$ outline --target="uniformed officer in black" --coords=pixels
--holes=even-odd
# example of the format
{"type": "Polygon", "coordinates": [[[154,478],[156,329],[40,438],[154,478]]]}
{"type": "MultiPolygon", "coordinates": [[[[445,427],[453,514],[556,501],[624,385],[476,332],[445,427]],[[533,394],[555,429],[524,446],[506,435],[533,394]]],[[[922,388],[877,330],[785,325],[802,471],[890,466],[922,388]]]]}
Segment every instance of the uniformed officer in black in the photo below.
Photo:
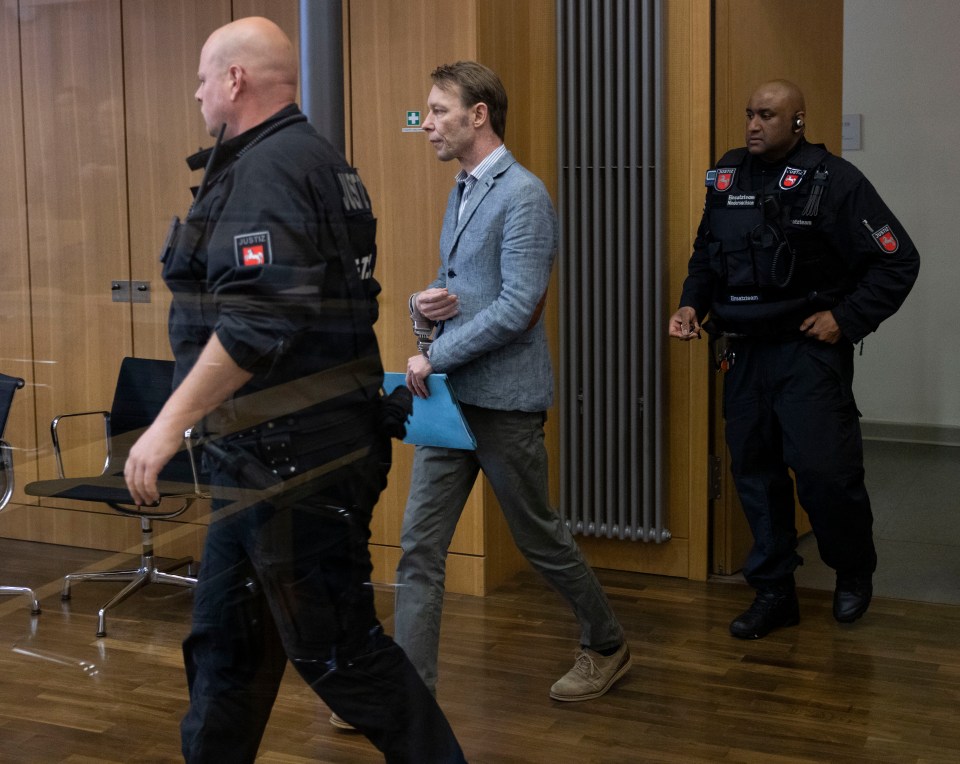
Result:
{"type": "Polygon", "coordinates": [[[792,83],[780,80],[763,84],[752,94],[746,109],[746,147],[728,152],[707,175],[706,203],[677,312],[669,320],[669,335],[684,341],[701,337],[701,319],[710,311],[706,329],[717,342],[717,363],[724,372],[724,414],[733,477],[755,541],[743,568],[746,579],[757,591],[753,605],[729,625],[736,638],[761,638],[774,629],[800,622],[793,572],[800,563],[794,517],[794,485],[787,468],[794,470],[798,497],[810,519],[822,559],[837,572],[832,614],[844,624],[861,617],[869,606],[877,558],[872,536],[872,513],[865,485],[859,415],[852,391],[854,346],[900,307],[916,279],[920,262],[912,241],[869,182],[853,165],[804,139],[805,104],[801,91],[792,83]]]}
{"type": "Polygon", "coordinates": [[[138,504],[156,501],[157,473],[181,444],[185,429],[198,425],[207,441],[204,453],[214,500],[195,596],[192,630],[183,646],[191,704],[180,728],[186,762],[253,762],[288,660],[334,711],[366,735],[391,762],[460,762],[464,756],[442,712],[401,649],[384,633],[377,619],[370,584],[369,521],[389,469],[390,443],[383,426],[382,369],[376,338],[375,223],[367,193],[355,170],[310,126],[295,104],[297,65],[290,40],[274,23],[250,17],[221,27],[210,36],[201,51],[197,96],[208,131],[219,138],[214,148],[187,161],[206,170],[186,219],[174,222],[162,257],[164,279],[173,293],[168,329],[177,365],[176,388],[158,418],[131,450],[124,473],[138,504]]]}

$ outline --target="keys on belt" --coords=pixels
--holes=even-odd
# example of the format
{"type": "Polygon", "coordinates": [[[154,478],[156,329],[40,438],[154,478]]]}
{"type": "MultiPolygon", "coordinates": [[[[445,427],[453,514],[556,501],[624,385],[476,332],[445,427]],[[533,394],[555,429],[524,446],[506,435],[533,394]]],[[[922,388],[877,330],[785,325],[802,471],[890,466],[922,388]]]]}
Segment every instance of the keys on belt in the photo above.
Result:
{"type": "Polygon", "coordinates": [[[736,360],[736,352],[728,345],[724,345],[718,351],[716,359],[716,368],[719,373],[724,373],[730,370],[733,366],[736,360]]]}

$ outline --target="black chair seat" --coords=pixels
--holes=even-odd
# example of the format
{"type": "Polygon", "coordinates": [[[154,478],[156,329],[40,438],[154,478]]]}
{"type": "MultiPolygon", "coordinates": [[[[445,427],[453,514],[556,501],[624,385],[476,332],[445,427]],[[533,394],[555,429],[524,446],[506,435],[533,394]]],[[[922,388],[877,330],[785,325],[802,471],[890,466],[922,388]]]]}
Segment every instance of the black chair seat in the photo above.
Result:
{"type": "MultiPolygon", "coordinates": [[[[32,482],[25,486],[24,492],[31,496],[103,503],[110,505],[128,505],[119,510],[131,514],[147,514],[155,517],[170,514],[179,514],[182,510],[178,509],[168,513],[159,510],[161,502],[138,507],[137,508],[122,476],[109,475],[96,477],[55,479],[32,482]],[[159,511],[150,511],[155,507],[159,511]]],[[[160,480],[158,484],[158,491],[163,499],[192,497],[195,495],[194,484],[160,480]]]]}
{"type": "Polygon", "coordinates": [[[32,496],[106,504],[119,513],[139,518],[141,526],[141,550],[139,567],[133,569],[76,573],[65,576],[61,599],[70,599],[72,582],[86,581],[127,582],[126,586],[100,609],[97,636],[105,636],[105,613],[148,583],[163,583],[186,587],[195,587],[196,579],[192,574],[193,559],[187,557],[159,567],[154,559],[152,522],[157,519],[170,519],[182,513],[196,501],[207,496],[200,486],[189,440],[185,438],[185,445],[162,470],[158,484],[161,501],[151,506],[136,506],[123,479],[123,464],[131,446],[157,416],[171,393],[175,366],[173,361],[126,358],[122,362],[110,412],[89,412],[62,415],[53,420],[51,432],[60,475],[58,479],[35,481],[25,486],[24,491],[32,496]],[[65,477],[57,432],[58,423],[66,416],[106,415],[107,463],[100,476],[65,477]],[[188,567],[186,577],[168,572],[180,567],[188,567]],[[162,499],[177,499],[171,510],[171,502],[163,503],[162,499]]]}

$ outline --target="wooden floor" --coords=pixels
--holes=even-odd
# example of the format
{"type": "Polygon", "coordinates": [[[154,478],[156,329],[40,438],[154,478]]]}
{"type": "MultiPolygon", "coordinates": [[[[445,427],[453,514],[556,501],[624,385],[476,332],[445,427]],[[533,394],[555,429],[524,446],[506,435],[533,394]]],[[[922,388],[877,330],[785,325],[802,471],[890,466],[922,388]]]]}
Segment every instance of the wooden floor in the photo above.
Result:
{"type": "MultiPolygon", "coordinates": [[[[720,582],[702,583],[600,571],[600,576],[626,629],[634,659],[634,670],[602,699],[571,705],[549,700],[548,686],[571,665],[577,635],[573,620],[560,600],[531,574],[523,574],[488,598],[447,597],[439,698],[471,762],[570,762],[960,762],[960,607],[877,599],[864,619],[851,626],[838,626],[830,615],[830,592],[801,590],[802,624],[750,643],[730,638],[726,625],[752,596],[744,586],[720,582]]],[[[178,723],[187,702],[179,648],[189,620],[190,593],[159,586],[147,588],[108,619],[108,638],[95,640],[96,609],[117,587],[107,584],[77,584],[69,608],[59,601],[59,576],[104,559],[100,553],[0,539],[0,583],[35,586],[41,595],[43,615],[31,618],[24,596],[0,598],[0,762],[179,762],[178,723]]],[[[261,763],[383,761],[362,736],[334,731],[324,706],[290,671],[287,676],[261,749],[261,763]]],[[[388,628],[391,622],[391,593],[378,589],[378,602],[388,628]]]]}

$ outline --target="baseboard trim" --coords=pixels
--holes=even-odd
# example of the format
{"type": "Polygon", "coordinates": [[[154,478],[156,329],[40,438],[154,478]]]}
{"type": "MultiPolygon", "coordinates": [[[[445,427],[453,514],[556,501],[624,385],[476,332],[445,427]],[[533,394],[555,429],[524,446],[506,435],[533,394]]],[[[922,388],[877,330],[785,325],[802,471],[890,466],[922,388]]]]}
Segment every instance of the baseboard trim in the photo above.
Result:
{"type": "Polygon", "coordinates": [[[861,420],[861,427],[864,440],[892,441],[952,446],[960,446],[960,427],[951,426],[899,423],[893,422],[861,420]]]}

